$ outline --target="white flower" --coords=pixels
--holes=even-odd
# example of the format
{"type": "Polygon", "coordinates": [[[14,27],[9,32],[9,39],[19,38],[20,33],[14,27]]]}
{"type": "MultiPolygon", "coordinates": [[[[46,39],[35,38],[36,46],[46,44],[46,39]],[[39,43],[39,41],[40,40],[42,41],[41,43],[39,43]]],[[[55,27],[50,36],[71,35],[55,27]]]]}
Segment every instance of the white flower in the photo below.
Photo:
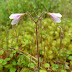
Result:
{"type": "Polygon", "coordinates": [[[60,23],[61,22],[61,18],[63,16],[59,13],[48,13],[51,17],[55,23],[60,23]]]}
{"type": "Polygon", "coordinates": [[[12,19],[13,19],[11,23],[12,25],[17,24],[18,24],[18,23],[20,19],[24,14],[25,13],[18,14],[20,13],[15,13],[17,14],[11,14],[9,18],[12,19]]]}

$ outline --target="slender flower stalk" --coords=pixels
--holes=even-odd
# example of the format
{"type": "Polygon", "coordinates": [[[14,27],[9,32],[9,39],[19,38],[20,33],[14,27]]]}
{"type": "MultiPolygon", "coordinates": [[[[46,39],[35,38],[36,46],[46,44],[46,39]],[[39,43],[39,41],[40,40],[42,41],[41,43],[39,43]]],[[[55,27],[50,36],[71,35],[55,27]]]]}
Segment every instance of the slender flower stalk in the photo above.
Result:
{"type": "Polygon", "coordinates": [[[43,13],[42,11],[41,15],[37,18],[39,19],[36,21],[34,19],[28,11],[28,15],[29,14],[31,18],[34,22],[36,25],[36,39],[37,47],[37,51],[38,63],[38,72],[39,72],[40,68],[40,67],[39,64],[40,66],[39,59],[39,47],[38,36],[37,24],[39,21],[43,13]]]}
{"type": "Polygon", "coordinates": [[[38,72],[39,72],[40,67],[39,66],[39,47],[38,43],[39,45],[38,40],[38,35],[37,26],[37,22],[35,23],[36,25],[36,36],[37,42],[36,40],[37,44],[37,50],[38,62],[38,72]]]}

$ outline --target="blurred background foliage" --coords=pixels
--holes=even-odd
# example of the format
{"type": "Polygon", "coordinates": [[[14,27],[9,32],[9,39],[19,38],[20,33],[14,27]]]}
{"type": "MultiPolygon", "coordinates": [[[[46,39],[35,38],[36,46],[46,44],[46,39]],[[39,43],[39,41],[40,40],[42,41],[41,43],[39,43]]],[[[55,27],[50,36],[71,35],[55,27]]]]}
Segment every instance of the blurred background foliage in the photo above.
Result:
{"type": "Polygon", "coordinates": [[[19,71],[26,72],[37,72],[37,66],[35,65],[36,64],[30,61],[32,60],[28,58],[32,57],[28,55],[30,54],[36,58],[37,58],[37,54],[36,39],[35,24],[28,15],[25,15],[21,20],[18,25],[11,26],[11,19],[10,21],[9,16],[13,13],[21,13],[30,12],[32,16],[33,16],[36,21],[38,15],[38,18],[43,11],[54,13],[61,13],[63,17],[62,17],[61,21],[62,20],[61,24],[59,24],[55,25],[51,18],[46,14],[43,15],[40,22],[38,22],[38,33],[39,43],[40,57],[40,61],[42,64],[43,65],[41,69],[40,68],[40,72],[47,72],[48,70],[54,72],[68,72],[72,70],[72,0],[0,0],[0,50],[0,68],[1,72],[16,72],[14,71],[21,72],[19,71]],[[24,55],[21,51],[17,50],[13,50],[8,47],[15,47],[13,48],[19,49],[29,54],[24,55]],[[60,45],[60,30],[59,26],[61,25],[61,48],[60,45]]]}
{"type": "Polygon", "coordinates": [[[35,17],[37,15],[35,14],[40,15],[40,14],[42,11],[53,12],[51,13],[56,12],[58,13],[58,12],[62,14],[62,15],[66,15],[67,17],[65,18],[69,17],[67,18],[72,18],[72,14],[71,16],[72,12],[72,6],[71,8],[72,4],[72,1],[70,0],[40,0],[42,1],[38,0],[0,0],[0,23],[3,25],[7,25],[4,23],[8,23],[9,21],[9,15],[13,13],[24,13],[28,11],[32,13],[31,14],[35,17]]]}

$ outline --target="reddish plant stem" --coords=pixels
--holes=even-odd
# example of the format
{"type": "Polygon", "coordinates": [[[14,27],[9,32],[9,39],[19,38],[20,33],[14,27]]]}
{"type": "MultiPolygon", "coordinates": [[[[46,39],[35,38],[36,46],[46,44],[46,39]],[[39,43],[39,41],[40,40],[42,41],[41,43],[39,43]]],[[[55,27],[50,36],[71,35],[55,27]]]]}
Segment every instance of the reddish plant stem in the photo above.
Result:
{"type": "Polygon", "coordinates": [[[37,50],[38,62],[38,72],[39,72],[40,67],[39,66],[39,48],[38,41],[38,37],[37,26],[37,22],[35,22],[36,26],[36,40],[37,46],[37,50]]]}
{"type": "Polygon", "coordinates": [[[28,12],[27,12],[30,16],[32,20],[33,20],[36,25],[36,39],[37,47],[37,51],[38,63],[38,72],[39,72],[40,69],[39,64],[39,46],[38,43],[39,45],[38,40],[38,33],[37,28],[37,24],[41,17],[44,12],[42,12],[40,16],[39,16],[37,21],[35,21],[31,14],[28,12]]]}
{"type": "Polygon", "coordinates": [[[44,12],[44,10],[38,18],[37,22],[38,24],[38,22],[41,18],[41,17],[44,12]]]}
{"type": "Polygon", "coordinates": [[[31,12],[27,12],[31,18],[34,22],[35,24],[35,21],[31,14],[29,13],[31,12]]]}
{"type": "Polygon", "coordinates": [[[37,24],[41,17],[43,13],[43,11],[40,16],[36,22],[35,21],[36,27],[36,33],[37,45],[37,50],[38,62],[38,72],[39,72],[40,69],[39,64],[40,66],[39,61],[39,47],[38,43],[39,45],[38,40],[38,35],[37,28],[37,24]]]}
{"type": "Polygon", "coordinates": [[[30,13],[31,12],[27,12],[30,16],[32,20],[33,20],[35,24],[39,22],[38,21],[39,21],[41,17],[44,12],[45,11],[43,11],[40,16],[39,16],[37,21],[34,20],[34,19],[30,13]]]}

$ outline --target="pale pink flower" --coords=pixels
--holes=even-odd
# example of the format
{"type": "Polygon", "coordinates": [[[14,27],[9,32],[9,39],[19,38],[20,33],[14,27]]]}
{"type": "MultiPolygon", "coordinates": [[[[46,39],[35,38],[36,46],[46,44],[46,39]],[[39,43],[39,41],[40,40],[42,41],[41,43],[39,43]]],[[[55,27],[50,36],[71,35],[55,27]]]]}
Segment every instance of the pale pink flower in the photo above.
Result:
{"type": "Polygon", "coordinates": [[[15,14],[11,14],[9,18],[12,19],[13,19],[11,23],[12,25],[17,24],[18,24],[18,23],[20,19],[24,14],[25,13],[19,13],[21,14],[17,13],[15,14]]]}
{"type": "Polygon", "coordinates": [[[48,13],[51,17],[55,23],[60,23],[61,22],[61,18],[63,16],[59,13],[48,13]]]}

